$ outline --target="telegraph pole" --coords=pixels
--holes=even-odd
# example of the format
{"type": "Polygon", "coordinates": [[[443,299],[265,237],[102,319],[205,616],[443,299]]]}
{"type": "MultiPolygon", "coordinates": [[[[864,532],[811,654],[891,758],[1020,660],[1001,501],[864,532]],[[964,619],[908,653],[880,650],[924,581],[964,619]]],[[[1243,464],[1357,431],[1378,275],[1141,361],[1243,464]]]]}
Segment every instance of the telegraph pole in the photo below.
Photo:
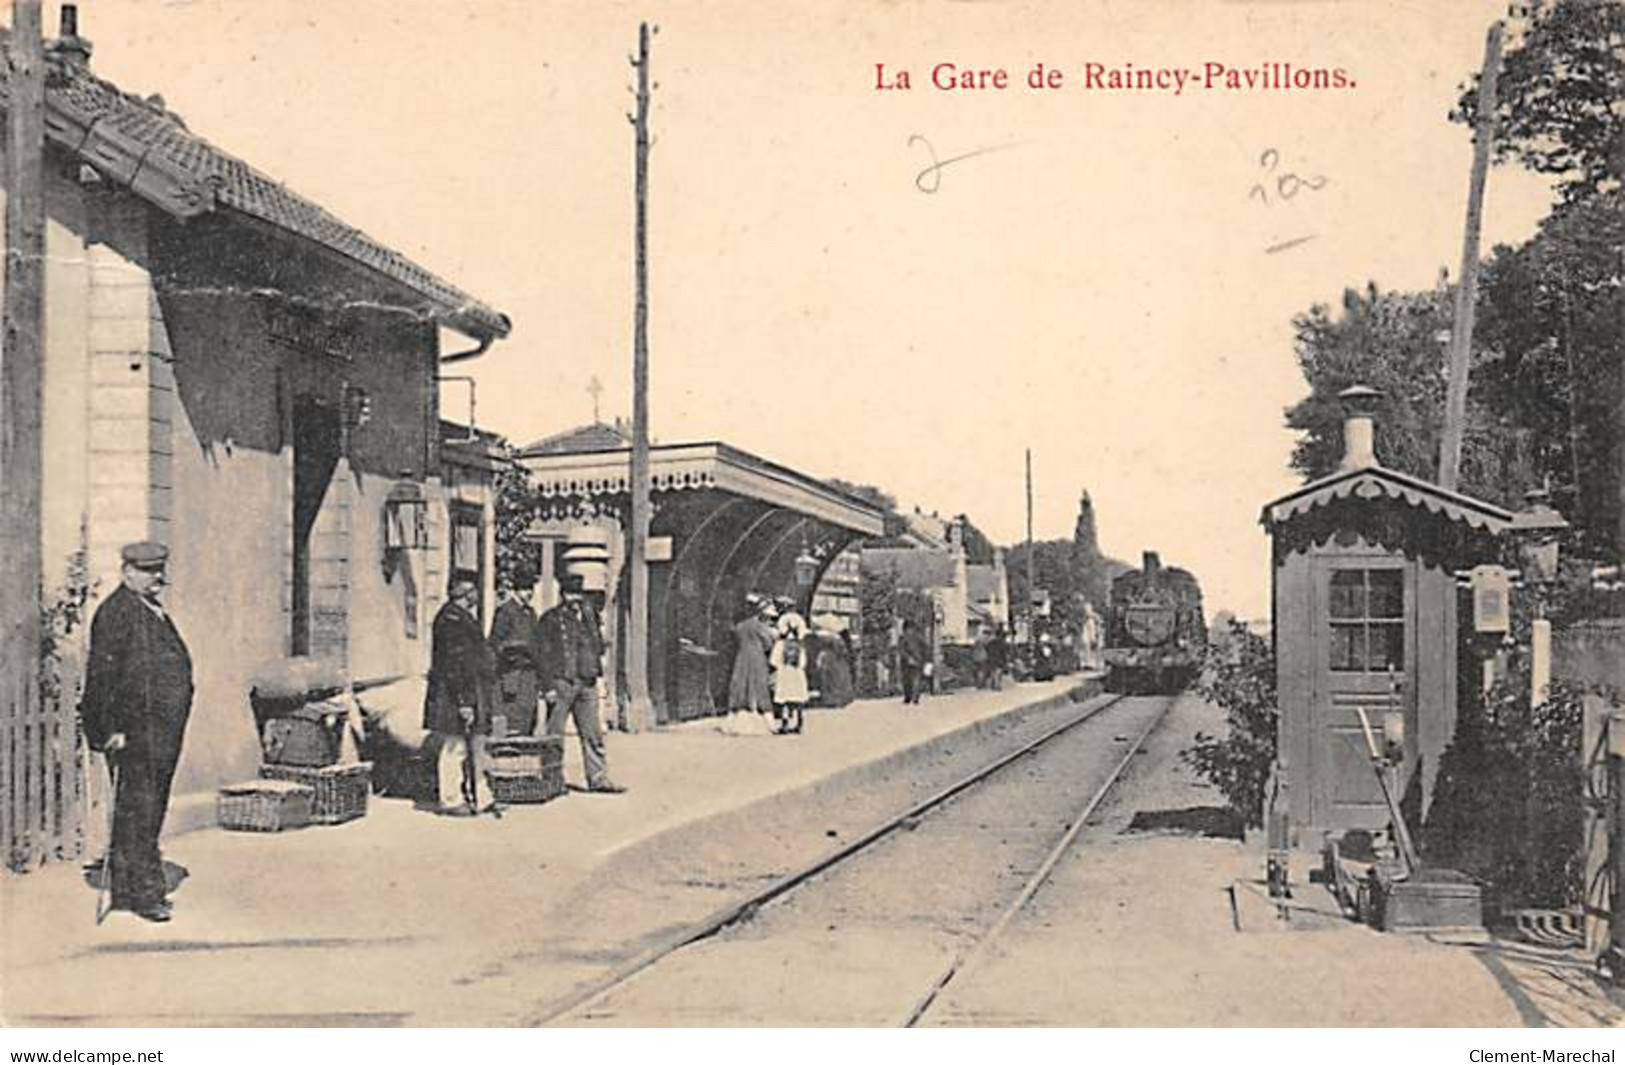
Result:
{"type": "Polygon", "coordinates": [[[0,859],[9,860],[27,832],[32,860],[38,858],[43,842],[32,828],[44,813],[29,800],[31,780],[18,780],[18,773],[31,759],[19,757],[22,736],[41,727],[39,696],[42,447],[41,440],[45,212],[43,186],[44,114],[44,64],[40,0],[14,0],[9,47],[9,98],[5,160],[5,265],[3,303],[4,348],[0,355],[0,615],[0,739],[18,738],[17,747],[0,752],[0,859]]]}
{"type": "MultiPolygon", "coordinates": [[[[1025,455],[1026,533],[1027,550],[1026,555],[1026,565],[1028,638],[1029,652],[1036,655],[1037,638],[1035,608],[1036,593],[1035,578],[1035,565],[1033,539],[1033,498],[1031,448],[1027,448],[1025,455]]],[[[1032,661],[1032,665],[1036,666],[1036,657],[1032,661]]]]}
{"type": "Polygon", "coordinates": [[[649,148],[648,117],[650,93],[649,71],[651,26],[642,22],[639,31],[639,55],[632,62],[638,73],[636,115],[630,116],[635,130],[635,304],[633,382],[633,441],[630,472],[631,492],[626,564],[629,568],[630,604],[626,661],[629,699],[626,725],[630,732],[652,729],[656,719],[648,690],[649,592],[647,545],[651,511],[648,407],[647,177],[649,148]]]}
{"type": "Polygon", "coordinates": [[[1497,85],[1502,43],[1502,22],[1496,21],[1489,28],[1477,96],[1474,155],[1471,171],[1462,257],[1462,266],[1455,295],[1446,409],[1439,465],[1439,484],[1449,491],[1457,488],[1465,425],[1472,336],[1474,325],[1482,204],[1488,163],[1494,135],[1497,106],[1497,85]]]}

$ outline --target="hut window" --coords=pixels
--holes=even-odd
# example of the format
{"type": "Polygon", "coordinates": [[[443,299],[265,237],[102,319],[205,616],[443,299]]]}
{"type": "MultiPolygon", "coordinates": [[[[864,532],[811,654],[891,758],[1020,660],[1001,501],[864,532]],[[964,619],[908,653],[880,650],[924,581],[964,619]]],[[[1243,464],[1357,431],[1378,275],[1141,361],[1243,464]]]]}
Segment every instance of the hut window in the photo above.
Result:
{"type": "Polygon", "coordinates": [[[1329,610],[1331,627],[1330,642],[1330,667],[1334,672],[1383,673],[1391,669],[1404,671],[1405,624],[1403,571],[1396,569],[1345,569],[1334,571],[1331,576],[1329,610]]]}

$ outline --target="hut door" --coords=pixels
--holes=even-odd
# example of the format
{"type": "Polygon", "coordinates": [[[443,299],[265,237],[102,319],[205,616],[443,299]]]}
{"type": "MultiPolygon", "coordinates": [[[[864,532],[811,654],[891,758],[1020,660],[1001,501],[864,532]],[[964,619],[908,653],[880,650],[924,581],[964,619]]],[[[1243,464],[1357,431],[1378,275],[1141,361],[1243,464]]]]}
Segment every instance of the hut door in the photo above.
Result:
{"type": "MultiPolygon", "coordinates": [[[[1374,729],[1380,732],[1385,712],[1394,708],[1406,713],[1408,727],[1412,722],[1408,706],[1413,702],[1415,589],[1412,570],[1403,560],[1379,554],[1317,559],[1315,564],[1316,674],[1311,715],[1311,823],[1328,828],[1383,828],[1390,819],[1371,761],[1357,708],[1364,707],[1374,729]]],[[[1407,767],[1414,767],[1414,728],[1406,727],[1407,767]]]]}

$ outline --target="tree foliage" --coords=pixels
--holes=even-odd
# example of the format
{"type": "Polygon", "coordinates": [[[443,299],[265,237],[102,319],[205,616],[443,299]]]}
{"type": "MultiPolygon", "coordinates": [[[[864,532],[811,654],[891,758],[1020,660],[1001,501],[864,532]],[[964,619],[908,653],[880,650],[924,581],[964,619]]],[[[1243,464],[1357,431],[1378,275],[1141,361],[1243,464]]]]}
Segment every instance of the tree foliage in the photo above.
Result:
{"type": "MultiPolygon", "coordinates": [[[[1625,6],[1615,0],[1536,0],[1527,18],[1514,25],[1515,37],[1503,60],[1498,78],[1496,152],[1498,159],[1515,158],[1532,170],[1558,177],[1558,188],[1565,201],[1574,202],[1602,191],[1619,191],[1625,164],[1625,6]]],[[[1463,89],[1451,120],[1469,124],[1477,122],[1477,74],[1463,89]]]]}
{"type": "Polygon", "coordinates": [[[502,465],[495,474],[494,493],[494,531],[496,576],[499,581],[510,577],[521,564],[535,573],[540,569],[536,545],[525,539],[525,533],[540,512],[540,502],[524,470],[516,465],[502,465]]]}
{"type": "MultiPolygon", "coordinates": [[[[1519,247],[1498,247],[1482,273],[1459,486],[1463,491],[1516,510],[1533,487],[1552,485],[1556,503],[1575,526],[1580,546],[1595,555],[1607,555],[1619,525],[1621,367],[1625,364],[1625,281],[1621,266],[1625,247],[1625,204],[1616,192],[1566,206],[1547,218],[1534,238],[1519,247]]],[[[1340,390],[1358,382],[1384,392],[1378,413],[1377,456],[1384,466],[1435,481],[1446,385],[1445,346],[1450,327],[1450,289],[1422,293],[1384,292],[1372,283],[1363,292],[1348,290],[1340,315],[1319,304],[1295,319],[1295,352],[1311,394],[1286,412],[1287,425],[1301,433],[1290,463],[1307,481],[1335,471],[1343,451],[1340,390]]]]}
{"type": "Polygon", "coordinates": [[[1210,647],[1206,677],[1199,689],[1202,696],[1225,711],[1228,728],[1224,737],[1198,733],[1192,746],[1182,751],[1181,756],[1200,777],[1217,787],[1231,808],[1249,828],[1262,825],[1266,789],[1276,761],[1279,712],[1276,700],[1276,665],[1272,643],[1250,632],[1243,624],[1232,622],[1227,639],[1210,647]]]}

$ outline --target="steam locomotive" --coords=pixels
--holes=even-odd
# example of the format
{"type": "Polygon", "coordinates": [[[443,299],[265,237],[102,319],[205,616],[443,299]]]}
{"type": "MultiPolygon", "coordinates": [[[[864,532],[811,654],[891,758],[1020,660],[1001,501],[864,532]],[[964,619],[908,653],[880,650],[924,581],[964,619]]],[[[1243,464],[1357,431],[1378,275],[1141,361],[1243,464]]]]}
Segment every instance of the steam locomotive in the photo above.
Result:
{"type": "Polygon", "coordinates": [[[1106,689],[1114,692],[1170,694],[1182,690],[1195,679],[1203,661],[1207,637],[1199,582],[1186,570],[1162,566],[1157,552],[1145,551],[1141,569],[1124,572],[1112,580],[1104,657],[1107,666],[1106,689]]]}

